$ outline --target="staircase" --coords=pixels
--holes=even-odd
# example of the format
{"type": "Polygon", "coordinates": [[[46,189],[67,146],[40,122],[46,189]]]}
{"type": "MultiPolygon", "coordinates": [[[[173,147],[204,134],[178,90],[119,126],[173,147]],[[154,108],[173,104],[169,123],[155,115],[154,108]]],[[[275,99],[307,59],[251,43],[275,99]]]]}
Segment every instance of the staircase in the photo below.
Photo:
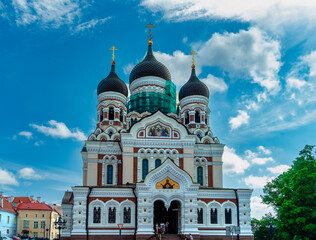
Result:
{"type": "Polygon", "coordinates": [[[163,234],[161,240],[181,240],[180,236],[176,234],[163,234]]]}

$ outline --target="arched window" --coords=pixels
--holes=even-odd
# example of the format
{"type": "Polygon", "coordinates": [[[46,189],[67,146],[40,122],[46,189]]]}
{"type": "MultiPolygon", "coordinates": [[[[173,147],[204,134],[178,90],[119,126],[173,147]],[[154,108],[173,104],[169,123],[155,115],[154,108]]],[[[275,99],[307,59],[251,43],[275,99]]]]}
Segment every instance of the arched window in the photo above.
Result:
{"type": "Polygon", "coordinates": [[[185,124],[189,124],[190,118],[189,120],[190,116],[189,118],[189,114],[190,113],[186,112],[185,117],[185,124]]]}
{"type": "Polygon", "coordinates": [[[211,224],[218,224],[218,221],[217,218],[218,220],[217,215],[217,208],[211,208],[210,214],[211,220],[211,224]]]}
{"type": "Polygon", "coordinates": [[[108,165],[107,168],[107,184],[113,184],[113,167],[112,165],[108,165]]]}
{"type": "Polygon", "coordinates": [[[131,207],[124,207],[123,216],[123,223],[131,223],[131,207]]]}
{"type": "Polygon", "coordinates": [[[232,224],[232,210],[227,208],[225,208],[225,224],[232,224]]]}
{"type": "Polygon", "coordinates": [[[208,122],[208,116],[205,116],[205,123],[207,126],[208,122]]]}
{"type": "Polygon", "coordinates": [[[198,208],[197,211],[198,217],[197,221],[198,219],[198,224],[203,224],[203,208],[198,208]]]}
{"type": "Polygon", "coordinates": [[[161,159],[156,159],[155,162],[155,168],[159,167],[161,164],[161,159]]]}
{"type": "Polygon", "coordinates": [[[142,179],[144,180],[148,173],[148,159],[143,159],[142,164],[142,179]]]}
{"type": "Polygon", "coordinates": [[[100,122],[104,121],[103,120],[103,111],[101,109],[100,116],[100,122]]]}
{"type": "Polygon", "coordinates": [[[93,214],[93,223],[100,223],[101,221],[101,208],[99,207],[94,207],[93,214]]]}
{"type": "Polygon", "coordinates": [[[201,185],[203,185],[203,167],[199,166],[201,167],[197,167],[197,182],[201,185]]]}
{"type": "Polygon", "coordinates": [[[120,122],[124,123],[123,122],[123,110],[121,108],[120,113],[120,122]]]}
{"type": "Polygon", "coordinates": [[[200,113],[201,112],[197,111],[195,113],[195,121],[196,123],[200,123],[200,113]]]}
{"type": "Polygon", "coordinates": [[[116,223],[116,208],[114,207],[109,207],[108,214],[108,223],[116,223]]]}
{"type": "Polygon", "coordinates": [[[114,120],[114,109],[115,108],[111,107],[109,109],[109,120],[114,120]]]}

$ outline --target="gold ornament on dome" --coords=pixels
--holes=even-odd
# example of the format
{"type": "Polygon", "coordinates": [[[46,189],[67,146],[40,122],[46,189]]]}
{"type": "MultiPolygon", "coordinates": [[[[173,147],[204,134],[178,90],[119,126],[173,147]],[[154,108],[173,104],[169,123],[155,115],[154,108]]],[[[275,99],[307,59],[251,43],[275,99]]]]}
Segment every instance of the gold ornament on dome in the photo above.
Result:
{"type": "Polygon", "coordinates": [[[148,44],[151,45],[152,45],[152,38],[153,38],[151,33],[151,29],[156,27],[152,24],[150,22],[149,25],[148,23],[146,27],[145,25],[145,28],[149,28],[149,37],[148,35],[149,40],[148,44]]]}
{"type": "Polygon", "coordinates": [[[164,179],[156,184],[156,189],[178,189],[180,188],[179,184],[168,177],[164,179]]]}
{"type": "Polygon", "coordinates": [[[192,68],[195,68],[195,61],[194,56],[198,54],[193,50],[189,53],[192,55],[192,68]]]}
{"type": "Polygon", "coordinates": [[[114,62],[115,56],[115,51],[118,50],[115,46],[112,46],[112,48],[108,49],[112,51],[112,64],[115,64],[115,60],[114,62]]]}

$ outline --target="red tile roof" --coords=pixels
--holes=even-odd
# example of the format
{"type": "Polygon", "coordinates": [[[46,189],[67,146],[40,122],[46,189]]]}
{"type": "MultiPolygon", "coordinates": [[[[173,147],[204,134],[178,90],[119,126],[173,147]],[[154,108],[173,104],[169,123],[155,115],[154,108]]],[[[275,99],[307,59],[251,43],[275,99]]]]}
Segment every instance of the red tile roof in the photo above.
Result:
{"type": "Polygon", "coordinates": [[[53,210],[50,206],[45,203],[41,203],[35,202],[37,203],[19,203],[16,205],[16,209],[19,210],[46,210],[53,211],[53,210]]]}
{"type": "Polygon", "coordinates": [[[14,197],[13,203],[17,203],[16,204],[21,202],[26,203],[37,202],[37,201],[29,197],[14,197]]]}
{"type": "Polygon", "coordinates": [[[0,207],[0,210],[3,210],[8,212],[15,213],[16,215],[16,211],[12,203],[7,200],[7,197],[3,197],[3,207],[0,207]]]}

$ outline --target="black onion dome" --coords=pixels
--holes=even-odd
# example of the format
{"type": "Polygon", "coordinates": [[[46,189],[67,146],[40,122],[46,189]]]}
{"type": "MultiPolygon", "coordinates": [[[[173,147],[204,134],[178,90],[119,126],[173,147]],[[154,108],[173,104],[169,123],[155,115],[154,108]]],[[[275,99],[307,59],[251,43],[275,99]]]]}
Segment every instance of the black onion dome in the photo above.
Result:
{"type": "Polygon", "coordinates": [[[124,81],[120,79],[116,73],[115,68],[115,62],[112,62],[111,70],[109,75],[104,79],[100,82],[97,88],[97,93],[98,95],[104,92],[108,92],[111,91],[120,93],[126,96],[127,98],[128,94],[128,90],[126,85],[124,81]]]}
{"type": "Polygon", "coordinates": [[[157,60],[153,54],[152,45],[153,44],[149,44],[147,53],[143,61],[136,65],[133,69],[130,74],[129,81],[130,84],[136,79],[147,76],[154,76],[162,78],[166,80],[171,80],[171,76],[169,71],[165,65],[158,61],[157,60]]]}
{"type": "Polygon", "coordinates": [[[196,75],[195,70],[195,68],[192,68],[191,76],[189,80],[184,84],[180,90],[179,95],[179,99],[180,101],[184,98],[188,96],[196,95],[200,95],[209,98],[209,90],[207,86],[201,81],[200,81],[196,75]]]}

